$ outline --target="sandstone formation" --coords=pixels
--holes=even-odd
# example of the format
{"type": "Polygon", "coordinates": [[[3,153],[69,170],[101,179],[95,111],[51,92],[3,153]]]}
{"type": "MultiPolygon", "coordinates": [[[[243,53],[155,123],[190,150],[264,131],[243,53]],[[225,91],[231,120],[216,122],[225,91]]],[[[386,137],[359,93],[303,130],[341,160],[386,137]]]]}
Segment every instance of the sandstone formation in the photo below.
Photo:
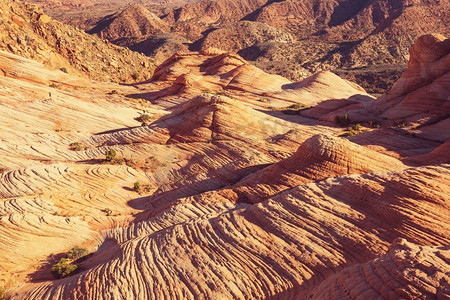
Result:
{"type": "Polygon", "coordinates": [[[315,291],[311,293],[310,298],[317,299],[348,299],[360,297],[371,298],[377,298],[381,297],[385,299],[410,298],[418,297],[444,299],[450,296],[449,284],[441,285],[442,281],[448,281],[449,247],[423,247],[412,244],[404,240],[397,240],[389,250],[387,254],[382,257],[366,263],[350,267],[322,283],[315,291]],[[414,272],[414,278],[409,275],[414,272]],[[345,293],[341,287],[345,287],[345,293]]]}
{"type": "MultiPolygon", "coordinates": [[[[399,127],[406,127],[413,132],[423,138],[443,142],[447,141],[450,137],[448,130],[450,109],[450,87],[448,83],[450,79],[450,40],[441,35],[435,34],[421,36],[411,49],[410,58],[407,69],[389,92],[371,103],[367,103],[362,111],[363,115],[369,112],[378,116],[384,122],[389,121],[399,127]]],[[[349,114],[357,119],[359,112],[349,114]]]]}
{"type": "Polygon", "coordinates": [[[170,57],[145,81],[131,85],[91,81],[4,51],[0,51],[0,261],[0,288],[10,299],[199,299],[243,299],[280,298],[284,299],[429,298],[449,298],[450,167],[447,117],[435,119],[449,104],[447,81],[448,38],[438,35],[425,35],[412,48],[408,70],[390,92],[376,100],[357,85],[325,70],[298,82],[262,71],[236,54],[210,48],[197,52],[180,52],[170,57]],[[70,261],[77,269],[59,279],[51,268],[76,246],[85,248],[89,255],[70,261]]]}

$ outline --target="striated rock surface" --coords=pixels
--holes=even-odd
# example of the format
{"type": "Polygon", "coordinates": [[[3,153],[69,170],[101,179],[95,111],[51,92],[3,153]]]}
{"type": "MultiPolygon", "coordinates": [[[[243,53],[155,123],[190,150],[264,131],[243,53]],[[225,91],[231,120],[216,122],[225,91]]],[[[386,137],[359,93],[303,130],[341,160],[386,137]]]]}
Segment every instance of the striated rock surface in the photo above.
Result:
{"type": "MultiPolygon", "coordinates": [[[[438,34],[429,34],[419,38],[411,49],[410,58],[408,68],[394,85],[390,91],[371,103],[367,103],[361,113],[364,114],[368,113],[377,115],[381,120],[389,120],[395,124],[401,124],[412,132],[426,139],[444,142],[450,138],[447,128],[450,123],[449,117],[450,111],[450,87],[448,83],[450,79],[450,39],[438,34]]],[[[351,114],[356,118],[358,113],[351,114]]]]}
{"type": "Polygon", "coordinates": [[[311,182],[348,174],[362,174],[372,172],[384,172],[390,170],[398,170],[404,168],[401,162],[394,158],[386,156],[371,150],[361,147],[346,140],[322,135],[316,135],[304,142],[293,155],[288,158],[252,174],[248,176],[234,186],[233,191],[239,195],[241,201],[259,202],[286,189],[305,183],[311,182]]]}
{"type": "MultiPolygon", "coordinates": [[[[381,296],[387,298],[445,298],[448,294],[448,246],[450,242],[450,167],[448,159],[448,143],[435,139],[424,139],[419,130],[443,138],[448,132],[435,130],[446,123],[432,121],[438,108],[435,99],[421,99],[433,109],[422,109],[421,117],[428,120],[415,127],[380,118],[384,112],[404,112],[399,104],[411,94],[407,79],[395,89],[408,93],[391,106],[385,98],[374,100],[358,86],[330,72],[320,72],[296,84],[283,77],[269,74],[251,65],[240,56],[215,49],[206,49],[201,52],[178,53],[165,61],[150,80],[133,85],[93,82],[0,50],[0,261],[0,289],[13,299],[199,299],[257,299],[261,298],[310,299],[381,296]],[[80,259],[70,259],[77,269],[65,278],[57,278],[50,269],[75,246],[84,248],[91,254],[80,259]],[[345,127],[337,127],[335,116],[344,117],[347,112],[350,119],[345,127]]],[[[445,56],[436,55],[446,39],[434,36],[430,44],[428,36],[414,48],[411,65],[418,65],[420,76],[428,76],[426,70],[445,56]]],[[[430,84],[439,84],[439,77],[430,84]]]]}
{"type": "MultiPolygon", "coordinates": [[[[307,297],[308,291],[344,266],[361,263],[385,253],[396,236],[406,237],[414,243],[427,243],[437,246],[450,242],[445,232],[449,229],[447,190],[435,190],[426,187],[424,180],[436,180],[444,182],[450,178],[449,166],[411,170],[400,173],[344,177],[313,184],[303,185],[257,205],[238,206],[226,212],[218,210],[208,213],[206,207],[193,214],[193,208],[178,207],[191,216],[189,220],[164,228],[158,226],[160,217],[150,219],[142,225],[125,230],[120,230],[114,235],[120,246],[98,249],[102,254],[114,258],[110,261],[96,266],[94,259],[85,262],[93,267],[75,276],[51,284],[47,283],[22,289],[25,297],[32,298],[48,299],[55,298],[74,299],[78,297],[95,298],[101,297],[106,289],[116,297],[130,297],[137,294],[144,298],[162,297],[175,298],[193,298],[203,295],[207,297],[241,298],[282,295],[286,298],[307,297]],[[377,201],[371,200],[377,194],[377,201]]],[[[437,263],[433,289],[416,290],[414,280],[399,283],[404,291],[417,291],[416,296],[428,293],[435,295],[442,289],[445,293],[445,281],[438,281],[446,270],[445,251],[437,263]]],[[[408,260],[412,273],[426,267],[408,260]]],[[[340,288],[337,292],[345,293],[345,287],[340,288]]],[[[327,295],[325,289],[319,289],[317,293],[323,292],[327,295]]]]}
{"type": "Polygon", "coordinates": [[[391,299],[404,298],[431,298],[444,299],[450,296],[450,287],[448,283],[450,248],[446,247],[424,247],[415,245],[404,240],[397,240],[385,255],[372,261],[347,268],[338,274],[326,280],[310,294],[308,298],[317,299],[353,299],[358,297],[391,299]]]}

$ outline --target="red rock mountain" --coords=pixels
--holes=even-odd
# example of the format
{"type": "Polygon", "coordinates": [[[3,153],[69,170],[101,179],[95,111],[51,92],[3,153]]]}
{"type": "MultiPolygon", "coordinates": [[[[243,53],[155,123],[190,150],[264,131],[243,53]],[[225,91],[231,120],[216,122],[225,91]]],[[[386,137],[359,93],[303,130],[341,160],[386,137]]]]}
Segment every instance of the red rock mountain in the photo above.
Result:
{"type": "Polygon", "coordinates": [[[134,4],[129,6],[123,11],[113,15],[103,20],[95,27],[89,33],[98,33],[100,37],[105,38],[117,44],[130,46],[151,36],[165,32],[169,32],[169,25],[164,21],[141,5],[134,4]]]}
{"type": "Polygon", "coordinates": [[[446,35],[450,34],[447,25],[450,21],[448,12],[450,8],[449,1],[409,0],[374,0],[366,1],[344,0],[335,1],[327,0],[298,1],[294,0],[273,1],[247,0],[242,1],[228,0],[203,0],[187,4],[171,11],[152,16],[132,6],[124,11],[107,17],[92,31],[117,43],[158,58],[161,62],[175,52],[183,49],[202,50],[212,46],[224,50],[237,53],[263,70],[297,80],[303,79],[321,70],[331,70],[346,78],[354,80],[371,92],[380,93],[387,91],[402,73],[408,60],[409,49],[416,38],[424,34],[436,32],[446,35]],[[164,31],[167,35],[169,31],[176,36],[160,38],[151,36],[164,31]],[[167,42],[169,47],[160,46],[167,42]]]}

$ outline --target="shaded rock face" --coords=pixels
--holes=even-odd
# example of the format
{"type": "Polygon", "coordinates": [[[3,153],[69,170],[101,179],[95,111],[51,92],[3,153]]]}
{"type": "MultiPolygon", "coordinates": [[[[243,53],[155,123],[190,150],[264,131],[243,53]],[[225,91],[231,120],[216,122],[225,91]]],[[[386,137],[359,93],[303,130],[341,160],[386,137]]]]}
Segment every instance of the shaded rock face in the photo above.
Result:
{"type": "Polygon", "coordinates": [[[170,57],[156,69],[151,80],[132,85],[96,82],[51,69],[40,63],[0,50],[0,287],[5,288],[8,297],[20,299],[195,299],[203,297],[213,299],[353,299],[358,297],[413,298],[448,298],[450,207],[450,177],[448,127],[442,122],[420,123],[427,118],[431,121],[440,109],[434,98],[422,98],[429,108],[420,107],[419,126],[394,126],[380,117],[387,112],[401,116],[408,110],[400,105],[416,92],[433,84],[433,91],[445,87],[440,81],[447,44],[444,36],[430,35],[418,40],[411,53],[411,63],[404,76],[389,94],[374,100],[361,87],[325,70],[298,82],[264,72],[237,55],[211,48],[196,52],[181,52],[170,57]],[[69,259],[78,269],[65,278],[55,279],[50,268],[75,246],[86,248],[92,254],[79,260],[69,259]],[[416,77],[433,79],[423,85],[412,86],[416,77]],[[348,122],[343,128],[336,125],[336,114],[348,122]],[[374,122],[356,124],[357,117],[374,122]],[[421,136],[426,132],[439,138],[428,139],[421,136]]]}

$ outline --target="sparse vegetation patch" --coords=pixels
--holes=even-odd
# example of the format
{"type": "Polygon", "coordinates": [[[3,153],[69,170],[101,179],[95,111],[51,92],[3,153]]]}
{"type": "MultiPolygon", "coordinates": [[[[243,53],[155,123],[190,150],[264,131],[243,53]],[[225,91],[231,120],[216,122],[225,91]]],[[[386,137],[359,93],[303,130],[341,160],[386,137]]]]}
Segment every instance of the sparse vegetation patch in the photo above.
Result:
{"type": "Polygon", "coordinates": [[[79,259],[87,256],[90,252],[85,248],[80,247],[75,245],[70,251],[66,253],[65,257],[59,259],[57,263],[52,266],[51,271],[56,278],[64,278],[70,276],[78,269],[78,265],[74,262],[79,259]]]}
{"type": "Polygon", "coordinates": [[[289,115],[294,115],[298,114],[302,111],[306,109],[310,108],[310,107],[303,104],[293,104],[287,107],[282,110],[283,113],[289,115]]]}
{"type": "Polygon", "coordinates": [[[138,181],[134,183],[133,190],[139,193],[140,191],[141,193],[141,185],[139,181],[138,181]]]}
{"type": "Polygon", "coordinates": [[[74,142],[69,145],[69,149],[73,151],[80,151],[85,150],[85,148],[82,144],[78,142],[74,142]]]}
{"type": "Polygon", "coordinates": [[[146,113],[142,113],[140,116],[135,118],[136,121],[141,122],[142,127],[143,126],[147,126],[146,125],[150,124],[151,120],[151,116],[150,115],[146,113]]]}
{"type": "Polygon", "coordinates": [[[117,152],[113,149],[112,148],[108,150],[105,153],[105,161],[110,162],[112,162],[115,158],[117,154],[117,152]]]}
{"type": "Polygon", "coordinates": [[[340,126],[343,127],[344,127],[348,126],[351,122],[351,121],[347,113],[346,113],[342,115],[336,115],[335,119],[335,123],[340,126]]]}

